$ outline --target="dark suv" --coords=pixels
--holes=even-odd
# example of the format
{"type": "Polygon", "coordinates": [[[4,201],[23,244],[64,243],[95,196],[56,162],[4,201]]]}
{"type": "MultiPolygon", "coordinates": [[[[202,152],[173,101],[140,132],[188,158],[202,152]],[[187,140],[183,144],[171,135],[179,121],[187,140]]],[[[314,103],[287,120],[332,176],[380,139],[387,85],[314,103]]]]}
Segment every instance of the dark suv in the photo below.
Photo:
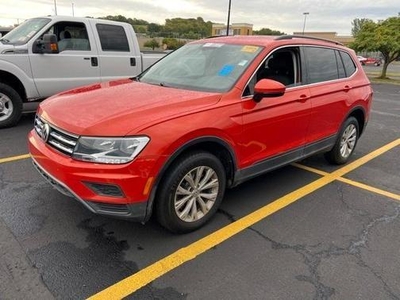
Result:
{"type": "Polygon", "coordinates": [[[29,135],[30,152],[36,169],[55,187],[63,193],[77,199],[94,213],[145,222],[155,210],[160,223],[171,231],[186,232],[200,227],[212,217],[221,202],[225,190],[253,177],[319,152],[325,152],[329,162],[339,164],[347,163],[368,120],[373,92],[370,83],[353,51],[335,42],[300,36],[262,37],[252,36],[210,38],[188,44],[165,57],[136,78],[98,84],[61,93],[43,102],[38,109],[34,128],[29,135]]]}

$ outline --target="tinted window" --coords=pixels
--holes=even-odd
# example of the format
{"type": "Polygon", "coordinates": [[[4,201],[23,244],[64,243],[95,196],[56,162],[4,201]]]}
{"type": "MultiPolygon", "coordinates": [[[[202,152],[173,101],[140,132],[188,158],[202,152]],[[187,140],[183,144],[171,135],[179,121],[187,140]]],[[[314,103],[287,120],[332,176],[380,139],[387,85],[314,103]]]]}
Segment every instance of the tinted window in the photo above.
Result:
{"type": "Polygon", "coordinates": [[[347,77],[351,76],[356,70],[356,67],[353,61],[348,53],[341,51],[340,50],[340,54],[342,58],[344,65],[347,77]]]}
{"type": "Polygon", "coordinates": [[[308,70],[308,83],[314,83],[331,80],[338,79],[338,72],[335,53],[333,49],[320,48],[314,47],[305,47],[305,53],[307,62],[308,70]]]}
{"type": "Polygon", "coordinates": [[[129,52],[129,46],[126,34],[124,28],[121,26],[112,25],[104,24],[98,24],[96,25],[98,32],[103,52],[104,51],[110,51],[129,52]]]}
{"type": "Polygon", "coordinates": [[[346,76],[345,69],[341,58],[338,51],[335,51],[337,62],[338,72],[339,78],[345,78],[346,76]]]}

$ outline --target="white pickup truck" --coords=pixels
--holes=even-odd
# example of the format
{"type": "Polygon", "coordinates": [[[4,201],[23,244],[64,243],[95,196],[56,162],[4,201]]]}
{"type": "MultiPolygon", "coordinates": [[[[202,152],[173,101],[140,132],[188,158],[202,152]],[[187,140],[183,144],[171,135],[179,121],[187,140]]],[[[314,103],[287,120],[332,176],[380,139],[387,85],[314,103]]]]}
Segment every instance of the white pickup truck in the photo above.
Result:
{"type": "Polygon", "coordinates": [[[133,28],[130,24],[99,19],[58,16],[32,18],[20,25],[0,39],[0,128],[12,126],[18,122],[23,111],[31,111],[36,108],[37,102],[32,105],[30,102],[43,99],[61,91],[97,82],[136,76],[163,56],[163,53],[153,54],[144,54],[140,52],[138,41],[133,28]]]}

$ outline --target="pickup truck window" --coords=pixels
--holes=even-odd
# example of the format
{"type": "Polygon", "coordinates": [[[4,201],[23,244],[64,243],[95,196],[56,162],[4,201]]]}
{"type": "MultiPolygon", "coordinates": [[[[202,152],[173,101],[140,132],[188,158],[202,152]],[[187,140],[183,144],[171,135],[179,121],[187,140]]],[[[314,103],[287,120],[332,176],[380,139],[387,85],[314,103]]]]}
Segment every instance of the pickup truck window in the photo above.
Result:
{"type": "Polygon", "coordinates": [[[58,22],[51,27],[46,33],[51,33],[57,35],[58,41],[59,51],[61,52],[65,50],[88,51],[91,49],[86,27],[84,23],[78,22],[58,22]]]}
{"type": "Polygon", "coordinates": [[[2,38],[0,40],[1,42],[6,43],[17,45],[22,45],[26,43],[40,30],[51,20],[47,18],[33,18],[26,21],[10,32],[2,38]]]}
{"type": "Polygon", "coordinates": [[[99,35],[102,51],[106,51],[129,52],[130,50],[129,45],[125,31],[122,26],[103,24],[95,24],[99,35]]]}

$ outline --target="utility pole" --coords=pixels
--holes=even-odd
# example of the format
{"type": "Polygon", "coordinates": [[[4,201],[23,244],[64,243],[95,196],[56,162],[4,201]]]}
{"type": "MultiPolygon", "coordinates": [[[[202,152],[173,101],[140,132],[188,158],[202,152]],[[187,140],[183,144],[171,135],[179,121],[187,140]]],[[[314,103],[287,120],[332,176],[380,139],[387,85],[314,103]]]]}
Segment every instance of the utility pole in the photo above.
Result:
{"type": "Polygon", "coordinates": [[[72,16],[74,16],[74,2],[70,3],[72,4],[72,16]]]}
{"type": "Polygon", "coordinates": [[[231,8],[231,0],[229,0],[228,12],[227,27],[226,35],[228,36],[229,34],[230,18],[231,8]]]}
{"type": "Polygon", "coordinates": [[[54,8],[55,14],[57,17],[57,5],[56,0],[54,0],[54,8]]]}
{"type": "Polygon", "coordinates": [[[303,13],[304,17],[303,29],[302,34],[304,35],[306,24],[307,15],[309,15],[309,12],[305,12],[303,13]]]}

